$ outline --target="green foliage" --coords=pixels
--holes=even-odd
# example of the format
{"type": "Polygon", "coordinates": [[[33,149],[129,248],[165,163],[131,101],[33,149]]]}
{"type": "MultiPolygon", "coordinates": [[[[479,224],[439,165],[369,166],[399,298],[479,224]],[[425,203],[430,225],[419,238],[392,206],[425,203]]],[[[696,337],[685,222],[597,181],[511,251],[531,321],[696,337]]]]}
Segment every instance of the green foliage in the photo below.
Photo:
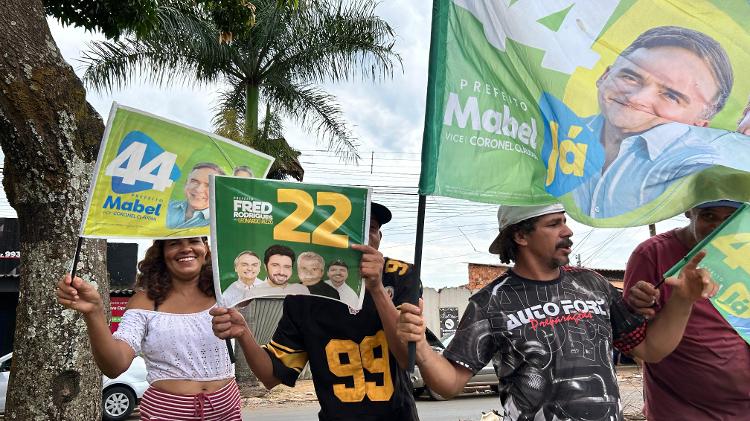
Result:
{"type": "MultiPolygon", "coordinates": [[[[255,24],[255,5],[248,0],[83,0],[44,0],[45,13],[60,20],[62,24],[82,27],[91,31],[99,30],[108,38],[115,39],[126,32],[142,36],[154,28],[157,22],[156,14],[158,7],[167,6],[175,7],[184,6],[198,6],[195,10],[206,14],[214,23],[220,32],[227,32],[240,35],[255,24]]],[[[299,0],[276,0],[279,7],[299,8],[299,0]]]]}
{"type": "Polygon", "coordinates": [[[235,34],[236,37],[246,33],[251,27],[255,25],[255,6],[247,0],[198,0],[198,2],[204,6],[214,23],[221,32],[227,32],[235,34]]]}
{"type": "Polygon", "coordinates": [[[343,81],[355,78],[379,80],[391,77],[395,66],[400,65],[400,57],[392,50],[395,36],[391,27],[374,13],[376,0],[363,0],[342,3],[332,0],[311,0],[299,2],[296,9],[292,0],[254,0],[256,24],[238,31],[232,43],[220,43],[218,25],[198,4],[193,8],[164,5],[157,9],[157,24],[154,30],[145,36],[128,35],[124,40],[94,43],[84,57],[86,68],[83,78],[87,85],[100,90],[107,90],[146,78],[155,83],[189,83],[206,84],[221,83],[227,86],[216,109],[217,116],[231,109],[242,124],[243,143],[264,151],[265,143],[283,136],[263,136],[258,117],[259,101],[266,105],[268,115],[288,117],[326,141],[328,148],[346,160],[358,160],[357,143],[347,128],[335,98],[320,88],[321,83],[343,81]]]}
{"type": "Polygon", "coordinates": [[[215,115],[212,121],[216,134],[240,143],[244,143],[244,127],[243,118],[236,109],[229,108],[222,110],[215,115]]]}
{"type": "Polygon", "coordinates": [[[65,25],[79,26],[91,31],[100,30],[109,38],[116,38],[125,32],[131,32],[142,35],[148,32],[156,23],[157,0],[44,0],[45,13],[58,19],[65,25]]]}
{"type": "Polygon", "coordinates": [[[216,113],[212,121],[215,128],[215,133],[232,140],[249,145],[262,152],[274,157],[275,161],[270,170],[267,177],[271,179],[282,179],[293,178],[302,182],[304,175],[304,170],[299,161],[300,152],[290,146],[283,136],[283,124],[278,114],[272,112],[268,106],[257,139],[250,139],[245,130],[244,114],[240,112],[238,107],[228,106],[222,106],[216,113]]]}

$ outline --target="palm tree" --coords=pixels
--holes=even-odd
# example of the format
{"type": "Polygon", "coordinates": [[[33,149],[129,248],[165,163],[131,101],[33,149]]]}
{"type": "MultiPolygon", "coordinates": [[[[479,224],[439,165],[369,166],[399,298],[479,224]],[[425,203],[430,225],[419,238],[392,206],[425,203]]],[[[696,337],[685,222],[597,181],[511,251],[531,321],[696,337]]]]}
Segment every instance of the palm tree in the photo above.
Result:
{"type": "Polygon", "coordinates": [[[391,27],[374,14],[375,0],[348,1],[344,4],[330,0],[312,0],[299,3],[298,7],[276,0],[254,0],[256,24],[233,34],[233,43],[222,43],[215,22],[198,5],[176,2],[159,5],[156,29],[143,36],[130,35],[120,40],[93,43],[83,60],[86,66],[83,82],[99,91],[122,87],[136,78],[146,77],[158,84],[192,81],[201,84],[223,83],[227,85],[215,110],[214,122],[224,134],[261,151],[280,154],[276,176],[300,178],[299,152],[291,148],[281,136],[279,118],[285,115],[327,141],[327,147],[346,161],[357,161],[357,142],[347,128],[335,98],[318,86],[325,82],[337,82],[359,77],[376,81],[391,77],[395,66],[400,64],[400,57],[392,50],[395,36],[391,27]],[[267,125],[260,132],[259,111],[261,100],[265,104],[267,125]],[[233,125],[238,130],[226,131],[233,125]]]}
{"type": "MultiPolygon", "coordinates": [[[[302,182],[304,175],[304,170],[299,161],[300,152],[291,147],[283,136],[283,124],[279,115],[270,111],[270,107],[267,105],[265,116],[261,124],[262,129],[257,134],[259,141],[253,143],[255,149],[274,157],[275,160],[268,173],[267,178],[275,179],[293,178],[302,182]]],[[[212,122],[218,135],[231,139],[239,141],[246,139],[245,132],[244,115],[238,112],[236,108],[226,106],[217,110],[212,122]]]]}

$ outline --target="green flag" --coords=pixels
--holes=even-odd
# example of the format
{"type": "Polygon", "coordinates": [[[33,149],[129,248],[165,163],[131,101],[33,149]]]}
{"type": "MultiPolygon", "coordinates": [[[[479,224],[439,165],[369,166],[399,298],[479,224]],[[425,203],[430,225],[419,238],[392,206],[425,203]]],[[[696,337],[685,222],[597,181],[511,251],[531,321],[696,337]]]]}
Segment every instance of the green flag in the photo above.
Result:
{"type": "Polygon", "coordinates": [[[248,147],[213,134],[115,103],[112,108],[102,142],[82,224],[81,235],[87,237],[100,237],[182,238],[208,235],[210,217],[208,180],[210,174],[233,174],[252,177],[265,177],[274,161],[272,157],[248,147]]]}
{"type": "Polygon", "coordinates": [[[562,202],[572,218],[589,225],[605,227],[638,226],[666,219],[704,202],[721,199],[750,200],[750,137],[739,132],[750,132],[750,121],[746,109],[750,92],[750,79],[743,76],[750,65],[749,5],[747,1],[671,0],[596,0],[571,2],[472,0],[434,0],[420,190],[420,194],[450,196],[479,202],[516,205],[536,205],[562,202]]]}
{"type": "Polygon", "coordinates": [[[750,206],[746,203],[710,235],[693,248],[688,255],[666,273],[664,278],[676,275],[693,256],[702,250],[708,252],[698,266],[708,270],[714,280],[720,287],[719,291],[711,300],[712,304],[733,327],[743,339],[750,344],[750,206]]]}

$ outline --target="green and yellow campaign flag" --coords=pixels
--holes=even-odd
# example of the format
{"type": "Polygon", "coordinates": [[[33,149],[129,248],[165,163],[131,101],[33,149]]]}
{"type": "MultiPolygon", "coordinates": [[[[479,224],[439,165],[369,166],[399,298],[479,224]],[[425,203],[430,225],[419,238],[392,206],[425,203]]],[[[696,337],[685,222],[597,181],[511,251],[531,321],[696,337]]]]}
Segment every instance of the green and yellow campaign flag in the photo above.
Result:
{"type": "Polygon", "coordinates": [[[712,277],[720,286],[719,292],[711,299],[712,304],[732,326],[743,339],[750,344],[750,206],[746,203],[710,235],[701,242],[684,258],[665,274],[665,278],[677,274],[688,261],[701,250],[708,252],[699,265],[709,271],[712,277]]]}
{"type": "Polygon", "coordinates": [[[501,0],[434,0],[420,194],[456,197],[480,202],[515,205],[534,205],[562,202],[572,217],[588,225],[607,227],[637,226],[669,218],[697,204],[718,199],[750,200],[750,118],[747,106],[750,95],[750,78],[744,77],[750,65],[750,4],[745,0],[501,0]]]}
{"type": "Polygon", "coordinates": [[[227,307],[244,304],[250,299],[263,296],[300,295],[315,295],[339,301],[357,310],[361,308],[365,290],[359,271],[361,253],[350,248],[351,244],[368,244],[370,188],[310,184],[221,176],[211,176],[211,244],[216,294],[227,307]]]}
{"type": "Polygon", "coordinates": [[[246,177],[265,177],[274,161],[272,157],[227,139],[115,103],[112,108],[101,145],[82,225],[81,236],[102,238],[111,237],[168,238],[204,236],[209,234],[210,211],[209,206],[209,176],[213,174],[233,174],[246,177]]]}

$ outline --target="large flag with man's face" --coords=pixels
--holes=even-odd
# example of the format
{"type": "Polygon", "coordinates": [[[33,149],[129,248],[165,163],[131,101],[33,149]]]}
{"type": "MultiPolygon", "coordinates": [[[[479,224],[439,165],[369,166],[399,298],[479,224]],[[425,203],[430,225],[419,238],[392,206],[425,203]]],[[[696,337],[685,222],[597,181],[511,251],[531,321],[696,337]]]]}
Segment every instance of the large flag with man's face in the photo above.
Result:
{"type": "Polygon", "coordinates": [[[747,114],[750,79],[744,76],[750,65],[750,4],[743,0],[716,1],[702,0],[662,1],[658,0],[434,0],[428,89],[420,193],[453,197],[489,203],[526,205],[562,202],[572,217],[591,226],[619,227],[641,225],[669,218],[697,204],[716,199],[750,200],[750,136],[750,118],[747,114]]]}

